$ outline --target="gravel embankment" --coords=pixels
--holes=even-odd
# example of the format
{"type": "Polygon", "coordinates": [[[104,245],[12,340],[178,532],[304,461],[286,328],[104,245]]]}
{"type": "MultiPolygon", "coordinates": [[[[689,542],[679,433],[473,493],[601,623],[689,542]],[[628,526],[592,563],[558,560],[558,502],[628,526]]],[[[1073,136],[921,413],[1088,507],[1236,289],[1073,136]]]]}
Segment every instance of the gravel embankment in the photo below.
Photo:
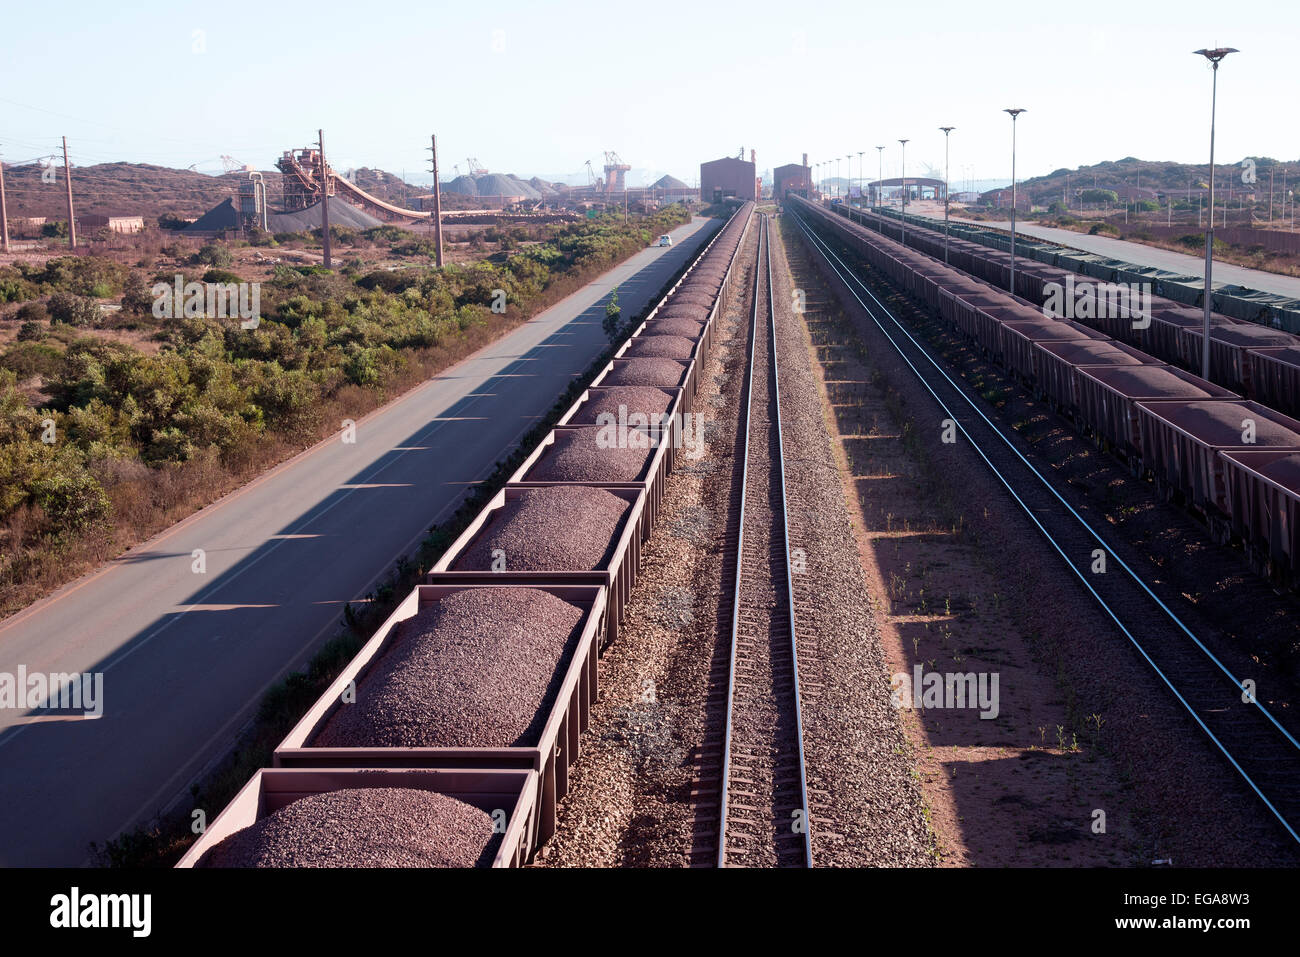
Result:
{"type": "Polygon", "coordinates": [[[197,866],[207,868],[465,868],[490,865],[501,838],[493,833],[493,820],[489,813],[448,795],[413,788],[356,788],[305,796],[226,838],[204,855],[197,866]]]}
{"type": "Polygon", "coordinates": [[[802,319],[791,312],[793,285],[776,224],[772,228],[773,276],[790,544],[793,556],[800,677],[814,862],[818,866],[924,866],[933,863],[931,838],[922,811],[922,798],[896,710],[891,706],[889,672],[835,458],[823,416],[821,391],[811,365],[809,341],[802,319]]]}
{"type": "Polygon", "coordinates": [[[404,622],[386,650],[357,686],[355,703],[341,705],[309,745],[320,747],[495,747],[536,745],[573,648],[583,610],[537,588],[468,588],[444,597],[404,622]]]}

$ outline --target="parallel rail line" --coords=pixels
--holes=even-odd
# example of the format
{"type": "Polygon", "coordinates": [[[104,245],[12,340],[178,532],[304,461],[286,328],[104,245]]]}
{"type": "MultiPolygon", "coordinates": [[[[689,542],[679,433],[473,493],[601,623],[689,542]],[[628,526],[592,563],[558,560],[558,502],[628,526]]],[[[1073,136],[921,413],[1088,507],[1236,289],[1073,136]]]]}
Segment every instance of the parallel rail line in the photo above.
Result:
{"type": "Polygon", "coordinates": [[[737,533],[724,552],[732,576],[730,652],[728,662],[726,724],[721,775],[720,819],[717,840],[717,866],[812,866],[812,854],[797,654],[797,635],[789,550],[783,438],[781,427],[769,221],[762,215],[757,240],[749,353],[740,437],[742,472],[732,491],[731,514],[738,516],[737,533]]]}
{"type": "Polygon", "coordinates": [[[1073,508],[978,405],[833,248],[796,214],[794,218],[812,251],[821,258],[917,377],[1060,557],[1227,761],[1296,843],[1300,841],[1300,743],[1256,697],[1245,693],[1242,679],[1232,673],[1077,510],[1073,508]],[[1100,546],[1123,574],[1088,575],[1093,549],[1100,546]]]}

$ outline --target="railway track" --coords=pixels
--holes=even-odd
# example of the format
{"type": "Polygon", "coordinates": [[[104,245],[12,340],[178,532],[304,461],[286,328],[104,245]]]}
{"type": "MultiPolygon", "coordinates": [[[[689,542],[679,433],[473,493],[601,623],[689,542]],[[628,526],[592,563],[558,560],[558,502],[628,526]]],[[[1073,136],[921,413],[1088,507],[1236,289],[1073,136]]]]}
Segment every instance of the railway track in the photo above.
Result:
{"type": "Polygon", "coordinates": [[[1023,455],[1003,430],[986,416],[966,388],[958,384],[835,249],[797,216],[794,217],[809,247],[896,350],[977,453],[1083,585],[1215,747],[1270,812],[1291,839],[1300,843],[1300,741],[1263,703],[1271,697],[1262,686],[1249,694],[1242,683],[1254,676],[1235,674],[1112,548],[1099,532],[1059,494],[1048,479],[1023,455]],[[1105,551],[1111,573],[1092,574],[1091,567],[1097,549],[1105,551]]]}
{"type": "Polygon", "coordinates": [[[796,647],[797,639],[787,533],[784,457],[781,429],[768,217],[759,218],[754,267],[748,367],[741,404],[738,477],[732,487],[725,561],[724,604],[719,616],[731,626],[729,652],[718,666],[726,668],[726,721],[722,739],[715,854],[710,861],[720,867],[806,867],[812,864],[796,647]]]}

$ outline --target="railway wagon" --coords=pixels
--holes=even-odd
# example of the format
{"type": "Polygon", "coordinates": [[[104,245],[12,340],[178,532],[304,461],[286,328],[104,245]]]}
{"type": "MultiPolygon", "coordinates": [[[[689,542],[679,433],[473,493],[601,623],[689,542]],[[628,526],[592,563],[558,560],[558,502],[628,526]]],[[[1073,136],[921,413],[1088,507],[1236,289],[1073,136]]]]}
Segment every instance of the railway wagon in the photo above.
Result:
{"type": "Polygon", "coordinates": [[[1078,369],[1096,366],[1129,366],[1150,364],[1150,357],[1128,345],[1112,340],[1037,341],[1033,343],[1037,387],[1041,393],[1070,415],[1078,417],[1079,399],[1076,381],[1078,369]]]}
{"type": "Polygon", "coordinates": [[[489,743],[474,747],[319,746],[313,742],[341,709],[354,706],[344,698],[350,689],[353,702],[365,693],[365,683],[375,666],[403,639],[401,625],[449,595],[467,589],[497,589],[518,583],[501,581],[505,576],[479,576],[478,581],[466,581],[467,576],[432,575],[410,593],[320,698],[287,735],[272,755],[274,768],[424,768],[535,771],[536,844],[544,843],[555,831],[557,802],[569,791],[570,769],[580,754],[580,733],[589,726],[590,710],[599,690],[597,656],[607,630],[607,593],[603,585],[529,583],[525,586],[554,596],[581,609],[583,615],[570,647],[554,665],[559,684],[549,702],[543,702],[543,725],[535,743],[528,745],[489,743]]]}
{"type": "Polygon", "coordinates": [[[1215,538],[1222,540],[1215,513],[1228,515],[1221,451],[1300,450],[1300,423],[1246,398],[1166,402],[1137,402],[1140,420],[1142,457],[1145,468],[1153,474],[1158,488],[1168,496],[1183,495],[1188,503],[1205,512],[1215,538]]]}
{"type": "MultiPolygon", "coordinates": [[[[1084,365],[1082,360],[1070,367],[1075,386],[1075,421],[1127,457],[1135,473],[1151,473],[1162,493],[1182,496],[1205,515],[1214,537],[1224,542],[1235,532],[1267,563],[1296,579],[1291,513],[1294,484],[1290,476],[1266,486],[1276,496],[1273,500],[1257,489],[1252,502],[1275,502],[1268,511],[1255,504],[1253,513],[1228,497],[1226,464],[1238,456],[1275,456],[1279,462],[1300,451],[1300,421],[1172,365],[1146,364],[1084,365]],[[1247,423],[1255,430],[1248,439],[1247,423]]],[[[1237,346],[1236,374],[1258,397],[1268,396],[1272,405],[1294,410],[1300,403],[1300,346],[1250,348],[1257,335],[1238,337],[1221,332],[1243,325],[1229,317],[1211,316],[1213,334],[1228,349],[1237,346]]],[[[1113,329],[1118,335],[1102,346],[1136,348],[1128,357],[1139,362],[1142,356],[1164,359],[1200,369],[1200,358],[1190,356],[1188,341],[1199,347],[1199,337],[1181,333],[1202,327],[1204,312],[1153,301],[1152,321],[1146,330],[1128,320],[1113,329]]],[[[938,291],[940,316],[958,327],[974,331],[975,315],[963,298],[942,287],[938,291]]],[[[1069,343],[1065,346],[1034,344],[1042,369],[1049,369],[1045,357],[1065,348],[1096,349],[1097,345],[1069,343]]],[[[1058,399],[1064,395],[1059,367],[1053,372],[1044,371],[1045,387],[1058,399]]],[[[1089,260],[1089,264],[1060,262],[1104,278],[1108,264],[1089,260]]],[[[884,225],[874,255],[893,257],[884,225]]],[[[824,219],[835,217],[807,203],[799,206],[824,219]]],[[[1248,480],[1233,472],[1238,487],[1248,480]]],[[[840,223],[840,231],[860,227],[840,223]]],[[[1218,374],[1226,372],[1221,358],[1218,374]]],[[[1239,501],[1244,492],[1232,492],[1239,501]]]]}
{"type": "Polygon", "coordinates": [[[987,307],[980,311],[981,316],[992,314],[999,320],[996,328],[983,330],[984,334],[997,334],[1000,345],[997,353],[1007,369],[1032,386],[1036,386],[1039,380],[1038,353],[1033,346],[1040,342],[1062,342],[1107,341],[1103,334],[1074,321],[1046,319],[1027,308],[987,307]],[[1017,318],[1026,312],[1032,317],[1027,319],[1017,318]]]}
{"type": "Polygon", "coordinates": [[[615,357],[592,381],[592,387],[629,386],[633,387],[642,386],[663,389],[680,389],[682,393],[682,411],[686,413],[693,410],[696,388],[696,364],[690,360],[684,361],[664,359],[628,359],[615,357]]]}
{"type": "Polygon", "coordinates": [[[977,308],[983,305],[996,305],[1006,302],[991,288],[974,280],[964,279],[959,282],[939,290],[939,303],[938,314],[945,321],[973,339],[975,334],[975,315],[977,308]]]}
{"type": "MultiPolygon", "coordinates": [[[[175,866],[186,869],[195,867],[206,853],[230,836],[302,798],[336,791],[363,788],[402,788],[434,792],[459,799],[490,814],[505,812],[505,830],[491,864],[492,868],[523,867],[538,846],[537,771],[525,770],[504,771],[447,769],[264,769],[259,769],[175,866]]],[[[408,825],[415,833],[430,826],[428,821],[413,818],[408,825]]],[[[348,838],[340,832],[340,844],[348,838]]]]}
{"type": "Polygon", "coordinates": [[[562,484],[614,487],[623,485],[644,489],[646,520],[643,524],[646,539],[657,525],[669,468],[669,451],[675,448],[685,450],[688,456],[702,439],[691,423],[688,435],[682,423],[670,420],[664,427],[645,436],[647,443],[639,470],[624,470],[622,462],[635,456],[626,453],[635,452],[640,440],[629,431],[625,436],[632,448],[621,450],[608,448],[602,451],[600,443],[615,437],[608,427],[565,425],[555,427],[511,476],[507,484],[522,487],[540,487],[562,484]],[[570,460],[583,457],[564,455],[579,443],[587,443],[603,459],[592,470],[570,460]]]}
{"type": "MultiPolygon", "coordinates": [[[[611,422],[618,426],[621,422],[631,427],[630,419],[635,415],[646,416],[646,421],[672,422],[679,421],[684,413],[682,389],[639,389],[632,387],[612,387],[591,386],[580,395],[558,421],[556,425],[597,425],[611,422]]],[[[674,468],[678,450],[675,443],[669,443],[667,453],[669,473],[674,468]]]]}
{"type": "MultiPolygon", "coordinates": [[[[1103,309],[1099,290],[1091,289],[1092,316],[1076,312],[1074,318],[1149,353],[1153,358],[1199,372],[1201,365],[1198,339],[1189,346],[1181,330],[1200,328],[1203,318],[1197,277],[1167,277],[1154,268],[1138,267],[1090,254],[1055,253],[1050,265],[1043,256],[1031,258],[1035,243],[1018,241],[1017,248],[1025,251],[1017,261],[1015,292],[1033,303],[1046,301],[1045,283],[1063,282],[1068,275],[1109,282],[1140,283],[1151,286],[1150,309],[1154,319],[1150,323],[1126,310],[1103,309]]],[[[950,247],[949,263],[973,276],[1005,288],[1007,254],[982,243],[954,239],[950,247]]],[[[1212,329],[1247,328],[1267,339],[1270,347],[1300,347],[1300,336],[1216,311],[1211,318],[1212,329]]],[[[942,258],[942,231],[908,219],[908,245],[937,258],[942,258]]],[[[1233,367],[1245,363],[1245,373],[1250,374],[1250,360],[1238,357],[1219,362],[1226,375],[1222,378],[1212,372],[1212,380],[1258,399],[1233,367]]],[[[888,238],[897,239],[898,225],[859,213],[850,213],[853,223],[842,223],[840,229],[871,229],[888,238]]],[[[1280,412],[1300,412],[1300,400],[1284,396],[1278,400],[1280,412]]],[[[1234,287],[1224,287],[1215,294],[1230,294],[1234,287]]],[[[1089,290],[1079,283],[1077,289],[1089,290]]]]}
{"type": "MultiPolygon", "coordinates": [[[[503,563],[501,569],[470,567],[470,549],[497,527],[494,523],[512,509],[521,506],[535,493],[565,486],[561,485],[523,487],[508,485],[497,493],[434,565],[426,581],[433,582],[435,574],[440,583],[493,583],[529,587],[551,584],[602,585],[607,589],[605,640],[606,646],[616,640],[640,567],[642,546],[646,538],[645,491],[637,487],[601,485],[584,487],[602,490],[627,502],[627,509],[617,525],[613,540],[595,569],[569,568],[524,569],[512,565],[512,557],[507,554],[495,558],[503,563]]],[[[577,541],[590,534],[585,526],[574,525],[547,531],[547,539],[552,542],[567,539],[577,541]]]]}
{"type": "Polygon", "coordinates": [[[1283,348],[1249,349],[1246,357],[1251,369],[1250,380],[1254,393],[1251,397],[1288,415],[1300,417],[1300,346],[1290,346],[1283,348]]]}
{"type": "MultiPolygon", "coordinates": [[[[1288,333],[1250,324],[1240,323],[1217,325],[1212,323],[1210,337],[1210,378],[1246,396],[1254,397],[1255,391],[1252,380],[1253,369],[1247,354],[1249,350],[1263,348],[1284,348],[1295,343],[1295,337],[1288,333]]],[[[1180,354],[1188,368],[1200,370],[1202,363],[1203,324],[1179,328],[1180,354]]]]}
{"type": "Polygon", "coordinates": [[[1141,459],[1141,421],[1137,408],[1137,402],[1180,401],[1240,398],[1236,394],[1176,367],[1160,364],[1148,364],[1139,366],[1082,366],[1076,369],[1074,376],[1079,421],[1091,429],[1098,438],[1125,456],[1137,472],[1141,459]]]}
{"type": "Polygon", "coordinates": [[[1231,451],[1222,453],[1227,499],[1233,530],[1241,539],[1253,566],[1274,580],[1286,582],[1300,579],[1300,450],[1294,451],[1231,451]]]}

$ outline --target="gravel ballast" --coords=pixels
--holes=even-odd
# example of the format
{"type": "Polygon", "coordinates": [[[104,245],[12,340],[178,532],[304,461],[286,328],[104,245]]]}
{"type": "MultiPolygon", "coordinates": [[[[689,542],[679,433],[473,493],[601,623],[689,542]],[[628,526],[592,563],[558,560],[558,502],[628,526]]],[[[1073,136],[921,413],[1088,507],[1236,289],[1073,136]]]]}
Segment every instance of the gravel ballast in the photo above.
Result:
{"type": "Polygon", "coordinates": [[[527,481],[613,482],[631,482],[640,480],[653,451],[648,449],[610,447],[601,449],[597,439],[604,430],[602,426],[591,426],[586,428],[557,431],[554,443],[523,478],[527,481]]]}
{"type": "Polygon", "coordinates": [[[660,358],[633,358],[616,364],[609,374],[602,380],[601,385],[617,386],[630,385],[638,386],[677,387],[681,385],[686,369],[683,363],[675,360],[660,358]]]}
{"type": "Polygon", "coordinates": [[[197,866],[207,868],[466,868],[490,865],[489,846],[499,844],[493,832],[493,819],[487,812],[448,795],[413,788],[358,788],[333,791],[303,797],[226,838],[206,853],[197,866]]]}
{"type": "Polygon", "coordinates": [[[470,588],[447,595],[400,624],[387,649],[358,683],[355,703],[340,704],[329,721],[308,744],[317,747],[527,747],[537,745],[546,714],[562,679],[562,665],[570,653],[583,610],[537,588],[470,588]]]}
{"type": "Polygon", "coordinates": [[[493,514],[487,525],[471,542],[455,563],[455,570],[493,570],[494,552],[503,553],[506,571],[588,571],[600,569],[608,560],[621,525],[631,506],[628,501],[603,489],[579,486],[522,489],[518,498],[508,502],[493,514]]]}

